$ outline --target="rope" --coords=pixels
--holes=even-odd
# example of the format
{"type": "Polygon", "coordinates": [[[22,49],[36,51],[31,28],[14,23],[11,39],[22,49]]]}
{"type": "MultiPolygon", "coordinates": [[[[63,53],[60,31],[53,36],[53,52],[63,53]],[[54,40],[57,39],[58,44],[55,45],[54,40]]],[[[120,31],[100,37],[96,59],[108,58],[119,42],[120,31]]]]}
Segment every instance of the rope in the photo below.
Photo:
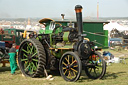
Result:
{"type": "Polygon", "coordinates": [[[107,37],[109,36],[103,35],[102,35],[90,32],[86,31],[82,31],[84,32],[95,35],[107,37]]]}
{"type": "Polygon", "coordinates": [[[91,41],[104,47],[105,47],[103,44],[96,42],[96,40],[93,40],[95,41],[91,41]]]}
{"type": "MultiPolygon", "coordinates": [[[[84,32],[95,35],[106,37],[109,37],[105,35],[102,35],[90,32],[86,31],[82,31],[84,32]]],[[[103,44],[96,42],[96,40],[93,40],[95,41],[91,41],[104,47],[105,47],[103,44]]]]}

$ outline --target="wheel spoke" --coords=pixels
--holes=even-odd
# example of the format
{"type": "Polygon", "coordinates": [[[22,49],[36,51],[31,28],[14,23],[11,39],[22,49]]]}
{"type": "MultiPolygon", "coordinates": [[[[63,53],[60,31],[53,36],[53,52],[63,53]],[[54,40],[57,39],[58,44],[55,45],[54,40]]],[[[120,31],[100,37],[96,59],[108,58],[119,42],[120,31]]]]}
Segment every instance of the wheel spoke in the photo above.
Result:
{"type": "Polygon", "coordinates": [[[30,69],[30,74],[34,73],[32,71],[32,64],[30,62],[29,71],[30,69]]]}
{"type": "Polygon", "coordinates": [[[64,75],[66,74],[67,70],[66,68],[66,72],[65,70],[64,75]]]}
{"type": "Polygon", "coordinates": [[[72,68],[71,69],[71,70],[77,73],[78,71],[72,68]]]}
{"type": "Polygon", "coordinates": [[[62,64],[65,64],[63,65],[67,66],[67,63],[66,65],[63,61],[62,64]]]}
{"type": "Polygon", "coordinates": [[[32,67],[32,71],[31,71],[33,75],[34,72],[33,71],[34,69],[32,67]]]}
{"type": "Polygon", "coordinates": [[[27,43],[27,48],[28,46],[30,50],[31,49],[30,44],[32,43],[27,43]]]}
{"type": "Polygon", "coordinates": [[[74,76],[76,76],[75,72],[73,71],[74,76]]]}
{"type": "Polygon", "coordinates": [[[33,61],[38,62],[38,59],[32,59],[33,61]]]}
{"type": "Polygon", "coordinates": [[[65,67],[63,67],[63,70],[67,68],[65,67]]]}
{"type": "Polygon", "coordinates": [[[21,59],[21,61],[27,61],[29,59],[21,59]]]}
{"type": "Polygon", "coordinates": [[[34,70],[33,67],[34,69],[32,62],[31,63],[31,67],[30,65],[31,69],[30,67],[31,71],[30,73],[33,74],[34,73],[33,70],[34,70]]]}
{"type": "Polygon", "coordinates": [[[28,53],[30,53],[30,50],[28,46],[27,49],[28,53]]]}
{"type": "Polygon", "coordinates": [[[72,79],[71,76],[70,70],[69,73],[70,79],[72,79]]]}
{"type": "Polygon", "coordinates": [[[77,65],[73,66],[74,68],[79,66],[77,65]]]}
{"type": "Polygon", "coordinates": [[[31,50],[30,53],[31,55],[33,50],[33,45],[32,48],[29,50],[31,50]]]}
{"type": "Polygon", "coordinates": [[[68,77],[70,77],[70,74],[68,70],[68,77]]]}
{"type": "Polygon", "coordinates": [[[94,72],[97,77],[97,74],[94,68],[94,72]]]}
{"type": "Polygon", "coordinates": [[[30,54],[31,50],[30,44],[32,43],[27,43],[27,50],[30,54]]]}
{"type": "Polygon", "coordinates": [[[78,61],[74,60],[70,65],[74,64],[74,63],[78,61]]]}
{"type": "Polygon", "coordinates": [[[28,62],[29,61],[25,61],[24,66],[25,64],[25,68],[27,66],[28,62]]]}
{"type": "Polygon", "coordinates": [[[38,66],[38,62],[36,62],[36,68],[38,66]]]}
{"type": "Polygon", "coordinates": [[[29,52],[24,49],[21,50],[28,54],[29,52]]]}
{"type": "Polygon", "coordinates": [[[35,46],[34,48],[34,52],[37,52],[35,46]]]}
{"type": "Polygon", "coordinates": [[[66,57],[65,59],[69,65],[69,61],[66,57]]]}
{"type": "Polygon", "coordinates": [[[30,64],[30,62],[29,65],[25,68],[25,72],[28,68],[29,70],[30,64]]]}
{"type": "Polygon", "coordinates": [[[32,57],[34,57],[37,53],[37,52],[33,54],[32,57]]]}
{"type": "Polygon", "coordinates": [[[70,64],[69,55],[68,56],[68,64],[70,64]]]}
{"type": "Polygon", "coordinates": [[[34,70],[38,69],[37,68],[33,62],[32,62],[34,70]]]}
{"type": "Polygon", "coordinates": [[[90,74],[92,70],[92,67],[89,72],[90,74]]]}
{"type": "Polygon", "coordinates": [[[26,58],[29,57],[25,54],[22,55],[25,56],[26,58]]]}

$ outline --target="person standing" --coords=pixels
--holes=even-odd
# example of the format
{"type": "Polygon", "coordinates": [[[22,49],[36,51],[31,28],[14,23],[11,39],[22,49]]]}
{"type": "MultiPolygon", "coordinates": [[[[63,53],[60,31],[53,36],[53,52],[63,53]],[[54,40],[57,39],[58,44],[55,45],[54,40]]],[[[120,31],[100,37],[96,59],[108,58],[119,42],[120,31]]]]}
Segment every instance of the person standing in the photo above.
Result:
{"type": "Polygon", "coordinates": [[[16,44],[14,42],[11,48],[10,47],[9,53],[10,59],[9,57],[11,71],[11,74],[15,74],[15,70],[17,69],[16,56],[16,44]]]}

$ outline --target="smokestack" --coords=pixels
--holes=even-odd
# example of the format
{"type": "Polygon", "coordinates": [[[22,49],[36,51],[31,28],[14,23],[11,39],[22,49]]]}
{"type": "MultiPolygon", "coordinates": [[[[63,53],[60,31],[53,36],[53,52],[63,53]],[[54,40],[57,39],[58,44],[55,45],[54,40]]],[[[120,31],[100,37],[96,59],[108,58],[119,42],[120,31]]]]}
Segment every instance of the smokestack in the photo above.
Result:
{"type": "Polygon", "coordinates": [[[75,6],[76,16],[78,29],[78,40],[81,41],[83,40],[83,37],[81,36],[83,33],[83,28],[82,15],[82,6],[81,5],[77,5],[75,6]]]}
{"type": "Polygon", "coordinates": [[[97,2],[97,19],[99,19],[99,2],[97,2]]]}
{"type": "Polygon", "coordinates": [[[28,25],[30,25],[30,18],[28,18],[28,25]]]}
{"type": "Polygon", "coordinates": [[[64,19],[65,14],[61,14],[62,18],[63,21],[64,19]]]}

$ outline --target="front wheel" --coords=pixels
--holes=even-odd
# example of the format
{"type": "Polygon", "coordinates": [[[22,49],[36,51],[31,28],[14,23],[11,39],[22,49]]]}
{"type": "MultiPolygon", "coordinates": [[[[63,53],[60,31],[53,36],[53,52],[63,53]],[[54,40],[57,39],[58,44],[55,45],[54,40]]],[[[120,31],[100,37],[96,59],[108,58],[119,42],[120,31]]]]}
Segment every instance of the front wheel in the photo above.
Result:
{"type": "Polygon", "coordinates": [[[85,72],[88,77],[92,79],[98,79],[99,78],[100,79],[105,75],[106,71],[106,63],[103,59],[102,55],[98,52],[94,52],[89,58],[86,64],[85,65],[85,72]]]}
{"type": "Polygon", "coordinates": [[[82,70],[82,66],[81,61],[78,55],[74,52],[68,52],[64,53],[60,60],[59,67],[60,72],[61,76],[65,79],[63,80],[70,81],[77,81],[79,78],[82,70]]]}

